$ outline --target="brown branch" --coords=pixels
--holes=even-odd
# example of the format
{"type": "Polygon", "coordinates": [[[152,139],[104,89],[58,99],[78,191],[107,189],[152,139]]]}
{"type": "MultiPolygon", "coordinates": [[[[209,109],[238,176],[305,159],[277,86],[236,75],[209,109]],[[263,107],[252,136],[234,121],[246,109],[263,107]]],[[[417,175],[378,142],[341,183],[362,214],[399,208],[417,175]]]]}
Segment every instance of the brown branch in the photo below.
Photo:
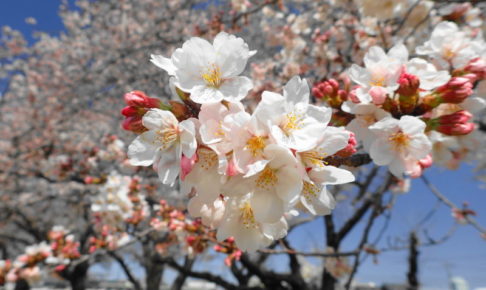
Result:
{"type": "Polygon", "coordinates": [[[112,251],[108,251],[108,254],[116,260],[122,268],[126,275],[128,279],[132,284],[135,290],[141,290],[142,288],[139,281],[135,278],[127,264],[125,262],[123,258],[119,256],[116,252],[112,251]]]}
{"type": "Polygon", "coordinates": [[[229,282],[218,276],[208,272],[195,272],[185,267],[180,265],[171,257],[161,258],[161,259],[157,261],[168,265],[179,272],[191,277],[205,280],[214,283],[227,289],[238,289],[237,286],[229,282]]]}

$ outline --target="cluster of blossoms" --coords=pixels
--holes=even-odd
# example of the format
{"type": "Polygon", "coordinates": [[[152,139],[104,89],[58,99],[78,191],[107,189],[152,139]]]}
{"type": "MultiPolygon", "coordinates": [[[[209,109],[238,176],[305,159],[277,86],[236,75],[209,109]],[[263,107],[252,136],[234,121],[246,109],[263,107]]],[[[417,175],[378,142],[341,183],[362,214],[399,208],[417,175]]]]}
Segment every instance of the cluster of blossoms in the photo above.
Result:
{"type": "Polygon", "coordinates": [[[396,45],[387,52],[376,46],[371,47],[364,57],[364,67],[353,64],[347,73],[351,81],[358,84],[350,90],[345,81],[344,89],[340,89],[337,81],[332,79],[316,84],[313,89],[314,95],[330,104],[335,110],[335,116],[341,124],[347,124],[346,129],[353,132],[375,164],[388,167],[390,172],[399,179],[420,176],[423,169],[430,167],[432,162],[451,168],[466,158],[467,153],[477,148],[481,142],[472,134],[476,126],[472,122],[473,113],[477,113],[486,106],[484,99],[472,96],[474,84],[485,78],[486,64],[486,46],[484,40],[478,35],[474,39],[458,29],[453,22],[441,22],[433,31],[430,40],[417,48],[417,53],[430,55],[431,62],[420,58],[409,59],[407,48],[401,44],[396,45]]]}
{"type": "MultiPolygon", "coordinates": [[[[129,224],[136,225],[143,221],[149,214],[149,208],[144,195],[140,193],[141,185],[138,177],[123,176],[116,172],[113,172],[103,180],[105,181],[99,189],[98,195],[94,197],[91,207],[92,214],[94,218],[95,227],[98,231],[100,237],[90,237],[91,246],[90,251],[94,251],[98,248],[104,248],[113,249],[129,241],[129,237],[125,232],[125,224],[129,224]]],[[[99,178],[94,181],[103,181],[99,178]]]]}
{"type": "Polygon", "coordinates": [[[221,242],[217,242],[214,231],[202,223],[201,219],[189,219],[184,212],[168,204],[165,200],[161,200],[156,208],[156,217],[153,218],[150,223],[153,228],[158,231],[165,231],[167,235],[163,242],[157,243],[156,249],[160,254],[165,255],[170,253],[170,248],[176,245],[186,254],[192,256],[202,253],[208,248],[210,243],[216,243],[213,250],[228,255],[225,259],[225,264],[230,266],[233,260],[238,260],[242,252],[235,245],[233,238],[229,238],[221,242]]]}
{"type": "Polygon", "coordinates": [[[200,217],[203,224],[217,230],[217,238],[220,242],[233,237],[237,246],[243,250],[253,251],[285,236],[288,228],[286,217],[296,207],[316,215],[329,214],[335,205],[334,197],[326,189],[326,184],[340,184],[354,181],[354,177],[349,171],[325,164],[326,159],[348,147],[351,134],[343,128],[328,126],[333,109],[309,104],[310,90],[306,81],[294,76],[283,88],[283,94],[267,91],[262,92],[261,100],[251,114],[247,112],[241,102],[252,87],[251,79],[240,75],[244,70],[248,59],[255,54],[241,38],[222,32],[217,35],[212,44],[203,39],[195,37],[187,41],[168,58],[158,55],[152,55],[152,62],[169,73],[174,90],[184,102],[183,107],[172,102],[170,109],[151,107],[151,99],[141,94],[142,99],[134,110],[141,111],[146,110],[141,119],[144,130],[130,145],[128,151],[129,161],[136,166],[153,166],[163,184],[173,184],[180,175],[182,193],[191,193],[188,209],[192,217],[200,217]]]}
{"type": "Polygon", "coordinates": [[[326,190],[326,184],[342,184],[354,181],[354,177],[349,171],[337,167],[333,159],[350,157],[360,148],[369,155],[376,165],[386,166],[397,179],[396,188],[406,187],[405,178],[418,176],[433,163],[453,168],[479,145],[474,134],[473,114],[484,108],[486,103],[482,98],[472,97],[474,85],[486,77],[486,45],[480,34],[462,31],[453,22],[441,22],[435,27],[430,39],[416,49],[418,55],[429,55],[429,61],[418,57],[410,59],[408,49],[400,43],[386,52],[378,46],[371,46],[363,59],[364,67],[354,64],[338,80],[330,79],[315,84],[311,92],[324,105],[318,106],[310,103],[310,90],[306,80],[296,76],[291,78],[279,93],[258,89],[260,102],[249,112],[242,102],[253,88],[252,80],[240,74],[245,70],[248,59],[255,54],[241,38],[220,31],[212,43],[197,37],[190,38],[168,58],[153,54],[150,61],[169,74],[172,93],[183,101],[172,101],[167,105],[138,91],[125,94],[125,100],[128,106],[121,111],[127,118],[123,124],[124,128],[139,134],[128,148],[129,162],[135,166],[153,166],[163,184],[172,185],[179,179],[182,193],[189,195],[188,211],[193,217],[201,219],[203,225],[217,230],[216,238],[221,242],[231,237],[242,250],[253,251],[287,235],[287,219],[298,209],[314,215],[328,215],[335,206],[333,195],[326,190]]]}
{"type": "Polygon", "coordinates": [[[0,285],[4,285],[7,283],[13,283],[20,279],[28,281],[31,283],[39,280],[42,276],[41,265],[44,264],[49,265],[55,272],[62,272],[71,262],[80,258],[79,247],[79,242],[62,226],[54,226],[48,234],[48,241],[26,247],[24,254],[20,255],[12,262],[10,260],[0,261],[0,285]]]}

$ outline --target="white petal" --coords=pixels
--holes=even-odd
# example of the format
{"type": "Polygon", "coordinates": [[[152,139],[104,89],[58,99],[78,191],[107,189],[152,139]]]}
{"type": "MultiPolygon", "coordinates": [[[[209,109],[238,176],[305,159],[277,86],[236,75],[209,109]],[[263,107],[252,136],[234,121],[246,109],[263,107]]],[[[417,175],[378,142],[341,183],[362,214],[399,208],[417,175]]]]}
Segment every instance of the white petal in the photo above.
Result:
{"type": "Polygon", "coordinates": [[[390,163],[393,159],[394,157],[393,152],[391,149],[391,145],[387,142],[381,139],[377,139],[371,144],[370,149],[370,156],[373,160],[374,163],[378,165],[386,165],[390,163]]]}
{"type": "Polygon", "coordinates": [[[220,68],[222,73],[223,78],[227,78],[237,76],[243,72],[245,68],[248,58],[250,57],[248,45],[244,41],[242,38],[238,38],[225,32],[221,32],[214,38],[213,45],[217,55],[216,61],[220,68]]]}
{"type": "Polygon", "coordinates": [[[196,150],[197,146],[196,137],[195,126],[194,122],[196,121],[197,123],[197,119],[192,118],[183,121],[179,124],[179,128],[183,130],[182,131],[180,135],[180,140],[182,148],[182,152],[186,157],[191,158],[194,154],[196,150]]]}
{"type": "Polygon", "coordinates": [[[283,201],[276,195],[271,192],[265,191],[256,191],[253,195],[250,200],[251,206],[256,220],[261,223],[274,223],[279,221],[283,215],[285,210],[283,201]]]}
{"type": "Polygon", "coordinates": [[[238,76],[224,81],[219,90],[223,95],[225,100],[231,102],[238,102],[242,100],[248,93],[248,91],[252,89],[253,85],[252,81],[248,78],[243,76],[238,76]]]}
{"type": "Polygon", "coordinates": [[[155,130],[165,128],[169,128],[177,126],[178,121],[174,115],[170,111],[166,111],[154,108],[150,110],[143,116],[142,121],[143,125],[150,130],[155,130]]]}
{"type": "Polygon", "coordinates": [[[168,185],[172,185],[179,174],[180,170],[180,156],[177,148],[175,148],[179,146],[174,146],[169,150],[164,152],[160,155],[160,159],[156,166],[159,178],[162,183],[168,185]]]}
{"type": "Polygon", "coordinates": [[[151,57],[150,61],[155,65],[160,68],[164,70],[171,76],[175,75],[176,68],[172,62],[172,60],[161,55],[156,55],[152,54],[151,57]]]}
{"type": "Polygon", "coordinates": [[[221,91],[215,88],[206,86],[207,85],[197,85],[192,88],[190,92],[191,93],[190,98],[195,102],[201,104],[215,103],[223,100],[224,96],[221,91]]]}
{"type": "Polygon", "coordinates": [[[152,164],[154,160],[156,154],[157,148],[152,144],[155,132],[149,131],[141,134],[129,145],[127,154],[129,159],[130,164],[134,166],[148,166],[152,164]]]}
{"type": "Polygon", "coordinates": [[[337,184],[341,184],[353,182],[355,179],[354,175],[350,171],[332,166],[323,166],[325,167],[315,168],[308,172],[310,178],[317,184],[330,184],[332,185],[337,184]]]}
{"type": "Polygon", "coordinates": [[[410,116],[404,116],[400,119],[399,124],[400,127],[404,133],[410,135],[423,134],[425,129],[426,125],[423,121],[416,117],[410,116]]]}
{"type": "Polygon", "coordinates": [[[309,103],[309,87],[307,81],[304,79],[302,79],[298,76],[294,76],[291,80],[290,79],[284,87],[283,94],[285,99],[289,104],[294,105],[298,103],[305,103],[305,104],[309,103]]]}

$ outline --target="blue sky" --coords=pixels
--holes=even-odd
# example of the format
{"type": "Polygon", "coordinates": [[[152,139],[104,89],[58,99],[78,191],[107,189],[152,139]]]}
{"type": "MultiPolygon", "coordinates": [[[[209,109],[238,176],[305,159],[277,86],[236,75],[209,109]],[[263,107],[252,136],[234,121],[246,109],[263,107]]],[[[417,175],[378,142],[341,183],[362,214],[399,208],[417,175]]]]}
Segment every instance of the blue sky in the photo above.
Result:
{"type": "MultiPolygon", "coordinates": [[[[468,281],[472,289],[479,287],[486,287],[486,241],[482,239],[476,230],[469,226],[461,226],[452,238],[442,245],[433,247],[421,248],[420,261],[420,278],[425,288],[434,289],[445,289],[448,284],[446,266],[452,274],[461,276],[468,281]]],[[[2,0],[0,4],[0,25],[8,25],[24,32],[29,42],[35,41],[30,35],[35,30],[45,31],[55,35],[62,31],[62,23],[57,13],[60,1],[54,0],[2,0]],[[26,17],[33,17],[37,19],[37,25],[33,26],[25,23],[26,17]]],[[[433,168],[427,172],[429,179],[446,195],[454,202],[459,205],[464,201],[468,201],[473,209],[477,211],[479,215],[477,219],[482,225],[486,225],[486,192],[473,177],[471,165],[463,165],[460,169],[453,171],[444,170],[433,168]]],[[[414,180],[411,192],[398,197],[389,228],[383,240],[406,237],[409,229],[425,216],[429,209],[435,205],[436,199],[429,191],[420,180],[414,180]]],[[[364,282],[372,281],[379,283],[385,282],[396,283],[404,282],[406,278],[407,266],[407,251],[385,253],[379,256],[378,264],[373,263],[372,259],[368,259],[360,269],[357,275],[358,280],[364,282]]],[[[292,242],[296,245],[304,247],[313,247],[322,243],[324,234],[321,218],[309,225],[298,229],[292,235],[292,242]]],[[[427,222],[430,236],[438,238],[448,231],[454,222],[450,213],[450,209],[441,204],[439,211],[427,222]]],[[[355,230],[344,244],[344,248],[352,250],[357,243],[358,236],[355,230]]],[[[119,278],[124,276],[114,268],[107,269],[97,266],[96,271],[102,273],[107,270],[111,277],[119,278]]],[[[337,219],[345,212],[346,207],[336,209],[337,219]]],[[[372,239],[381,225],[377,224],[372,239]]]]}

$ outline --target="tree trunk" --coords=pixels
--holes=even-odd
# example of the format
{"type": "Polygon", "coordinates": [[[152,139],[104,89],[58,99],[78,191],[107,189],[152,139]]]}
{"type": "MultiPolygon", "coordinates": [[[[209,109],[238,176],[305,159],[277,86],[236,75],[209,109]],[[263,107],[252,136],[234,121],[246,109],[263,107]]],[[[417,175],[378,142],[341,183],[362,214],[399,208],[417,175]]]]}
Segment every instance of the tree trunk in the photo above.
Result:
{"type": "Polygon", "coordinates": [[[31,289],[29,283],[24,279],[20,279],[16,281],[15,285],[14,290],[29,290],[31,289]]]}
{"type": "Polygon", "coordinates": [[[418,239],[415,232],[410,233],[410,241],[409,264],[409,270],[407,274],[408,283],[409,285],[408,289],[415,290],[415,289],[419,289],[418,270],[418,258],[419,254],[418,247],[418,239]]]}
{"type": "Polygon", "coordinates": [[[69,276],[69,280],[71,287],[72,290],[85,290],[87,286],[86,284],[87,280],[87,274],[89,266],[89,262],[85,262],[76,266],[72,271],[69,276]]]}

